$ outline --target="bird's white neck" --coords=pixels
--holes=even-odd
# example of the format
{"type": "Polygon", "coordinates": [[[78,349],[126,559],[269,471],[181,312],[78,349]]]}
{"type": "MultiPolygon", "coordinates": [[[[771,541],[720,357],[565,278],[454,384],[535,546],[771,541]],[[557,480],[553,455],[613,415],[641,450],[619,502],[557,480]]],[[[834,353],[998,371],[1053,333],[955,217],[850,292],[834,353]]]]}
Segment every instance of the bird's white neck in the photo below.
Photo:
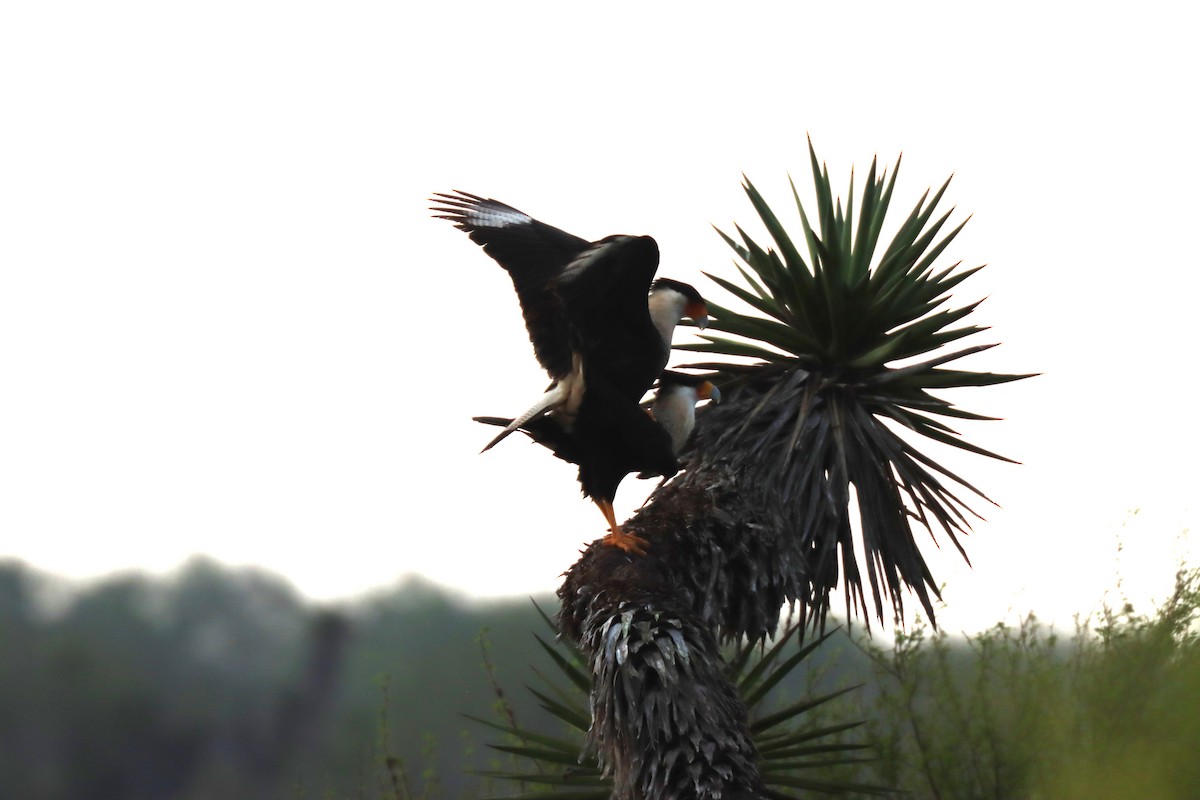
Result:
{"type": "Polygon", "coordinates": [[[685,295],[673,289],[667,288],[652,292],[648,298],[648,308],[651,319],[663,342],[669,346],[672,340],[674,329],[683,315],[687,302],[685,295]]]}
{"type": "Polygon", "coordinates": [[[659,393],[654,405],[654,419],[669,433],[673,453],[679,455],[695,425],[695,407],[696,399],[695,392],[690,390],[677,390],[659,393]]]}

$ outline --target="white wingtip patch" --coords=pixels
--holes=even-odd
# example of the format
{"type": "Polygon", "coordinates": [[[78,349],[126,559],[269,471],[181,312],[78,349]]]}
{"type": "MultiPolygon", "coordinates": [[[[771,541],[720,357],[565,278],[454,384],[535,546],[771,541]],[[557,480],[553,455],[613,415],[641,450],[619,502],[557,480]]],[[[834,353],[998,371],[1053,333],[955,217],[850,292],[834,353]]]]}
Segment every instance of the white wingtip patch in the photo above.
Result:
{"type": "Polygon", "coordinates": [[[478,227],[502,228],[515,225],[528,224],[533,221],[531,217],[523,213],[510,208],[500,208],[485,205],[475,207],[466,213],[466,218],[469,223],[478,227]]]}

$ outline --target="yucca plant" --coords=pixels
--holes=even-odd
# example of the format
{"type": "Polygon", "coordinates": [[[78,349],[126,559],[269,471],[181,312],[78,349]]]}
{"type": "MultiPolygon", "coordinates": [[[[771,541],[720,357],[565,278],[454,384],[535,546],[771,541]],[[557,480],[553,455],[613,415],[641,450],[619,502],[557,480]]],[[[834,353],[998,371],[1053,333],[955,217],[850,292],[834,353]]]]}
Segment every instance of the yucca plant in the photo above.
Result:
{"type": "MultiPolygon", "coordinates": [[[[826,776],[830,768],[869,762],[866,743],[843,741],[843,734],[864,724],[858,721],[809,723],[817,709],[858,686],[804,698],[779,708],[769,702],[771,692],[834,632],[829,632],[801,647],[789,628],[768,651],[745,643],[727,653],[723,674],[734,685],[751,715],[750,730],[761,759],[765,796],[785,800],[792,798],[791,789],[833,794],[852,793],[882,796],[891,792],[883,787],[826,776]]],[[[542,707],[561,722],[564,733],[550,734],[520,727],[507,720],[500,722],[474,717],[469,719],[506,734],[510,741],[489,747],[512,758],[513,768],[474,772],[481,777],[515,783],[518,793],[504,795],[505,800],[601,800],[611,797],[614,780],[604,772],[595,755],[586,750],[591,717],[587,706],[593,680],[582,652],[565,638],[559,636],[551,643],[534,634],[554,668],[552,676],[535,669],[541,687],[527,687],[542,707]]],[[[553,621],[538,608],[548,627],[557,634],[553,621]]]]}
{"type": "Polygon", "coordinates": [[[736,253],[743,283],[713,276],[714,281],[753,310],[743,315],[709,300],[712,334],[689,349],[724,357],[693,366],[716,371],[725,401],[699,411],[683,472],[661,487],[623,527],[650,541],[646,556],[632,559],[614,548],[593,544],[570,569],[560,589],[562,631],[585,652],[592,682],[590,736],[602,763],[612,768],[615,799],[758,798],[776,789],[764,758],[778,742],[757,739],[716,642],[762,644],[776,636],[783,607],[797,608],[802,628],[823,629],[837,583],[844,580],[848,616],[884,618],[887,600],[895,619],[903,620],[905,590],[914,592],[932,622],[937,586],[916,542],[917,531],[947,537],[960,549],[974,512],[964,498],[984,494],[913,444],[924,439],[996,458],[1001,457],[964,440],[945,420],[986,419],[934,395],[940,389],[1001,383],[1028,376],[974,372],[946,366],[990,346],[947,347],[983,329],[964,322],[978,303],[951,308],[948,293],[977,270],[934,266],[963,225],[944,231],[952,213],[934,215],[947,186],[923,196],[877,255],[896,180],[873,163],[856,206],[853,180],[844,207],[809,143],[817,211],[811,219],[794,186],[798,235],[793,237],[749,180],[744,187],[771,240],[762,245],[740,227],[724,239],[736,253]]]}
{"type": "Polygon", "coordinates": [[[847,614],[883,617],[886,598],[896,619],[903,617],[902,588],[909,587],[932,619],[937,587],[917,544],[914,526],[945,536],[966,556],[960,540],[976,513],[964,498],[964,491],[990,503],[985,494],[914,445],[912,434],[978,454],[1010,460],[964,440],[945,420],[994,419],[963,410],[931,393],[946,388],[997,384],[1031,376],[968,371],[945,366],[995,345],[983,344],[946,351],[942,348],[986,329],[964,322],[979,302],[949,307],[950,291],[983,267],[935,266],[937,259],[965,225],[965,220],[942,235],[953,211],[933,217],[949,183],[923,195],[877,258],[877,248],[892,198],[900,160],[890,176],[873,161],[856,209],[853,172],[844,208],[810,142],[809,151],[816,194],[815,225],[792,183],[800,236],[793,237],[748,178],[743,187],[772,242],[764,245],[736,225],[736,237],[717,231],[737,255],[742,284],[712,274],[707,277],[762,316],[734,312],[709,300],[710,329],[730,336],[704,335],[705,342],[682,345],[681,349],[738,357],[736,361],[711,361],[693,366],[720,372],[733,400],[705,418],[703,442],[695,447],[699,470],[724,459],[788,533],[782,549],[794,552],[809,587],[799,599],[823,621],[839,575],[845,580],[847,614]],[[861,557],[852,522],[852,500],[856,500],[861,557]],[[865,564],[872,604],[868,607],[860,565],[865,564]]]}

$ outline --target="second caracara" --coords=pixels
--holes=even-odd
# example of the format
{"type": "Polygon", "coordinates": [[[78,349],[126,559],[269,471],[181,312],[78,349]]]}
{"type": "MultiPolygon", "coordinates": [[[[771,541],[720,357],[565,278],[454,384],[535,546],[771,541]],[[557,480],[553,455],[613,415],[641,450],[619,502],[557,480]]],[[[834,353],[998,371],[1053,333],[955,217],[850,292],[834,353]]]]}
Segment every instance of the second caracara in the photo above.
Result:
{"type": "MultiPolygon", "coordinates": [[[[619,484],[629,473],[640,473],[640,477],[672,477],[680,468],[678,457],[694,428],[696,403],[706,398],[719,403],[720,391],[706,378],[664,371],[650,414],[637,404],[612,395],[612,388],[602,379],[592,381],[576,416],[572,430],[565,429],[554,414],[528,420],[519,426],[520,430],[564,460],[579,465],[578,479],[584,496],[592,499],[604,515],[611,529],[602,541],[631,553],[644,554],[648,543],[640,537],[623,531],[616,520],[613,503],[619,484]]],[[[513,420],[495,417],[475,417],[477,421],[490,425],[509,426],[513,420]]]]}
{"type": "Polygon", "coordinates": [[[512,280],[536,356],[553,381],[541,399],[508,426],[483,449],[487,450],[530,420],[554,411],[559,426],[569,431],[589,390],[603,382],[605,394],[636,404],[667,365],[674,328],[683,316],[689,316],[702,328],[707,322],[707,306],[692,286],[665,278],[653,280],[659,261],[658,245],[650,236],[615,235],[591,242],[546,224],[502,202],[461,192],[434,195],[436,216],[452,221],[507,271],[512,280]]]}

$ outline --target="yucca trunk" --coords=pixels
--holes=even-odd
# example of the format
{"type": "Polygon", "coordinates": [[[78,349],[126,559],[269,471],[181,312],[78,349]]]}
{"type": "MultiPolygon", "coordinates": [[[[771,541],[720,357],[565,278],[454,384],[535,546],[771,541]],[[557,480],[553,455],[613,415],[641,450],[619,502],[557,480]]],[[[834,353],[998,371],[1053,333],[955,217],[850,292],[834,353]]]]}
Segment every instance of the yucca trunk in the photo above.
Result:
{"type": "MultiPolygon", "coordinates": [[[[615,548],[592,545],[569,571],[559,593],[562,604],[560,623],[564,634],[579,643],[590,663],[593,678],[591,743],[614,778],[614,799],[691,798],[766,798],[742,702],[726,676],[716,643],[745,637],[761,641],[775,632],[784,603],[794,602],[807,609],[810,596],[807,561],[794,545],[786,514],[739,464],[746,454],[709,452],[681,477],[663,487],[624,527],[650,540],[648,556],[631,559],[615,548]]],[[[747,386],[721,405],[701,412],[693,453],[701,452],[717,430],[744,419],[762,394],[747,386]]]]}

